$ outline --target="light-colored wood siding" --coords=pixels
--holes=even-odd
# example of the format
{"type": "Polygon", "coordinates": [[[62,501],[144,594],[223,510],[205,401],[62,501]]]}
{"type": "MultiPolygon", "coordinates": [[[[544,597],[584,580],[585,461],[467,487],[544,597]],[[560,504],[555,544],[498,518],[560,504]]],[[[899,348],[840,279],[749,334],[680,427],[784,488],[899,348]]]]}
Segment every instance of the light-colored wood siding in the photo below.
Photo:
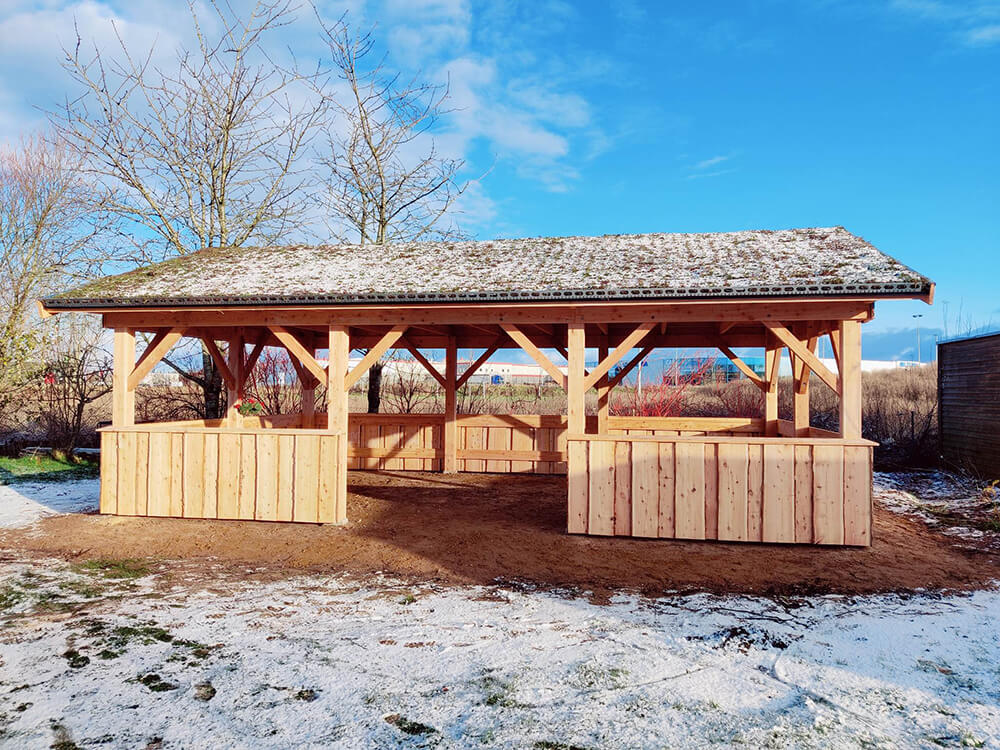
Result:
{"type": "Polygon", "coordinates": [[[100,512],[119,515],[338,523],[346,521],[346,498],[339,498],[335,475],[339,435],[318,430],[283,430],[150,425],[124,428],[106,428],[102,431],[100,512]]]}
{"type": "Polygon", "coordinates": [[[871,497],[872,445],[866,441],[813,438],[626,436],[587,436],[570,436],[571,492],[577,492],[577,505],[587,509],[580,533],[647,537],[865,546],[871,544],[871,497]],[[628,525],[620,520],[626,513],[628,525]]]}
{"type": "Polygon", "coordinates": [[[1000,430],[996,429],[1000,421],[1000,334],[942,343],[938,345],[938,378],[939,428],[942,453],[952,463],[973,470],[988,479],[1000,478],[1000,430]]]}

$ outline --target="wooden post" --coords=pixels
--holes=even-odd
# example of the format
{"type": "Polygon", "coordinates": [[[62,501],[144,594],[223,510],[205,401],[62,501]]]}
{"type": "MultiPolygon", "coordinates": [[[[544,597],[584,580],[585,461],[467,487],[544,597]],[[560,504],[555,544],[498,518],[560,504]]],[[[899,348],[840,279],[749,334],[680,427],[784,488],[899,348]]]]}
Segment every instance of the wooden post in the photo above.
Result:
{"type": "Polygon", "coordinates": [[[335,481],[337,486],[335,516],[335,523],[347,523],[346,509],[347,487],[348,421],[349,411],[348,390],[346,384],[350,346],[348,328],[342,325],[330,325],[329,330],[329,355],[327,396],[328,416],[327,428],[329,432],[338,434],[335,481]]]}
{"type": "MultiPolygon", "coordinates": [[[[609,385],[610,382],[611,372],[604,374],[598,383],[597,388],[598,401],[597,404],[597,420],[598,426],[597,430],[598,434],[607,434],[610,409],[610,395],[611,389],[609,385]]],[[[609,349],[606,342],[603,346],[598,349],[598,360],[603,361],[609,355],[609,349]]]]}
{"type": "Polygon", "coordinates": [[[810,370],[801,359],[791,354],[793,373],[793,419],[796,437],[808,437],[810,426],[810,399],[809,386],[810,370]]]}
{"type": "Polygon", "coordinates": [[[242,329],[235,329],[229,340],[229,347],[227,360],[230,371],[233,375],[235,388],[229,388],[227,392],[227,420],[230,426],[238,426],[243,422],[235,403],[242,397],[245,385],[244,360],[244,333],[242,329]]]}
{"type": "MultiPolygon", "coordinates": [[[[302,427],[310,429],[315,427],[315,389],[318,383],[310,372],[308,379],[301,382],[302,422],[302,427]]],[[[316,351],[314,347],[310,347],[310,354],[315,357],[316,351]]]]}
{"type": "Polygon", "coordinates": [[[840,433],[843,438],[860,438],[862,431],[862,394],[861,371],[861,323],[856,320],[845,320],[840,323],[839,331],[840,353],[840,382],[841,386],[840,403],[840,433]]]}
{"type": "Polygon", "coordinates": [[[781,352],[780,344],[772,333],[768,332],[766,336],[765,353],[765,434],[769,436],[778,436],[778,387],[781,352]]]}
{"type": "MultiPolygon", "coordinates": [[[[585,358],[585,330],[582,322],[569,322],[568,327],[567,347],[568,359],[567,394],[567,424],[569,433],[575,435],[584,434],[586,427],[584,380],[585,358]]],[[[586,533],[588,529],[588,500],[587,443],[578,441],[570,441],[567,448],[568,494],[568,508],[567,529],[569,533],[586,533]]]]}
{"type": "Polygon", "coordinates": [[[443,432],[443,445],[444,453],[443,470],[445,474],[457,473],[457,446],[458,440],[457,417],[457,347],[455,335],[449,335],[446,348],[445,385],[445,414],[443,432]]]}
{"type": "Polygon", "coordinates": [[[135,406],[134,389],[128,388],[128,378],[135,366],[136,354],[135,334],[132,329],[116,328],[114,335],[114,356],[112,384],[112,425],[116,427],[133,426],[135,419],[135,406]]]}

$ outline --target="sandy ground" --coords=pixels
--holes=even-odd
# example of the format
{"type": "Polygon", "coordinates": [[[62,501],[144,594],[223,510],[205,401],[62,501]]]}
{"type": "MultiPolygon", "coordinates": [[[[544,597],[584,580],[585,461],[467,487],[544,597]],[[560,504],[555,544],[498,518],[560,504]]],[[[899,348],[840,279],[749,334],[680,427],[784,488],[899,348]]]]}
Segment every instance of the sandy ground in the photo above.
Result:
{"type": "Polygon", "coordinates": [[[290,572],[347,572],[362,575],[378,572],[410,580],[487,585],[503,580],[591,591],[597,599],[623,589],[652,595],[697,590],[718,593],[794,594],[817,593],[860,594],[923,589],[974,589],[1000,578],[998,555],[960,548],[919,520],[885,510],[876,499],[874,543],[869,549],[592,538],[565,535],[565,479],[526,475],[457,475],[351,472],[348,505],[349,525],[342,528],[311,525],[109,517],[76,514],[45,517],[28,527],[0,529],[0,547],[24,553],[76,560],[95,558],[155,558],[211,561],[216,565],[258,564],[262,575],[282,577],[290,572]]]}

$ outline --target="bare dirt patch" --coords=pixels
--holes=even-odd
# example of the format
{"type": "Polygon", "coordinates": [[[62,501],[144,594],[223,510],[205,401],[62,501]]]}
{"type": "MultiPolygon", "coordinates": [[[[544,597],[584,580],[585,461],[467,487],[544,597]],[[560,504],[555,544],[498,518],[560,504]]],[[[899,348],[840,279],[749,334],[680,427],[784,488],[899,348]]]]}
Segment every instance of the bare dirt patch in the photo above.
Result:
{"type": "Polygon", "coordinates": [[[20,553],[54,555],[78,561],[82,559],[160,558],[185,561],[188,571],[199,559],[245,571],[249,563],[257,574],[280,576],[303,571],[346,572],[363,576],[377,571],[405,579],[470,584],[519,581],[541,586],[593,591],[598,600],[612,590],[625,589],[649,594],[698,590],[720,593],[796,594],[815,593],[861,594],[919,589],[973,589],[1000,579],[998,556],[956,548],[952,541],[916,521],[875,507],[874,545],[869,549],[596,538],[565,534],[565,478],[527,475],[444,475],[407,472],[351,472],[348,505],[349,527],[313,525],[69,515],[46,518],[30,528],[0,531],[0,546],[20,553]]]}

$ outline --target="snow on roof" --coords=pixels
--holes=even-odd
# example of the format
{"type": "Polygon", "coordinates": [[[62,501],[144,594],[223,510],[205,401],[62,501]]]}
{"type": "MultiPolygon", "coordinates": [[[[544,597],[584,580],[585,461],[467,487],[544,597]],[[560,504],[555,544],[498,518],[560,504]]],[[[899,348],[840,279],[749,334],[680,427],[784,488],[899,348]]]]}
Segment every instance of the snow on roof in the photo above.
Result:
{"type": "Polygon", "coordinates": [[[355,246],[287,246],[208,249],[115,276],[102,278],[43,301],[51,309],[164,305],[237,305],[385,303],[470,301],[613,300],[636,299],[863,295],[872,297],[929,295],[932,282],[841,227],[695,234],[654,234],[515,239],[469,242],[424,242],[355,246]]]}

